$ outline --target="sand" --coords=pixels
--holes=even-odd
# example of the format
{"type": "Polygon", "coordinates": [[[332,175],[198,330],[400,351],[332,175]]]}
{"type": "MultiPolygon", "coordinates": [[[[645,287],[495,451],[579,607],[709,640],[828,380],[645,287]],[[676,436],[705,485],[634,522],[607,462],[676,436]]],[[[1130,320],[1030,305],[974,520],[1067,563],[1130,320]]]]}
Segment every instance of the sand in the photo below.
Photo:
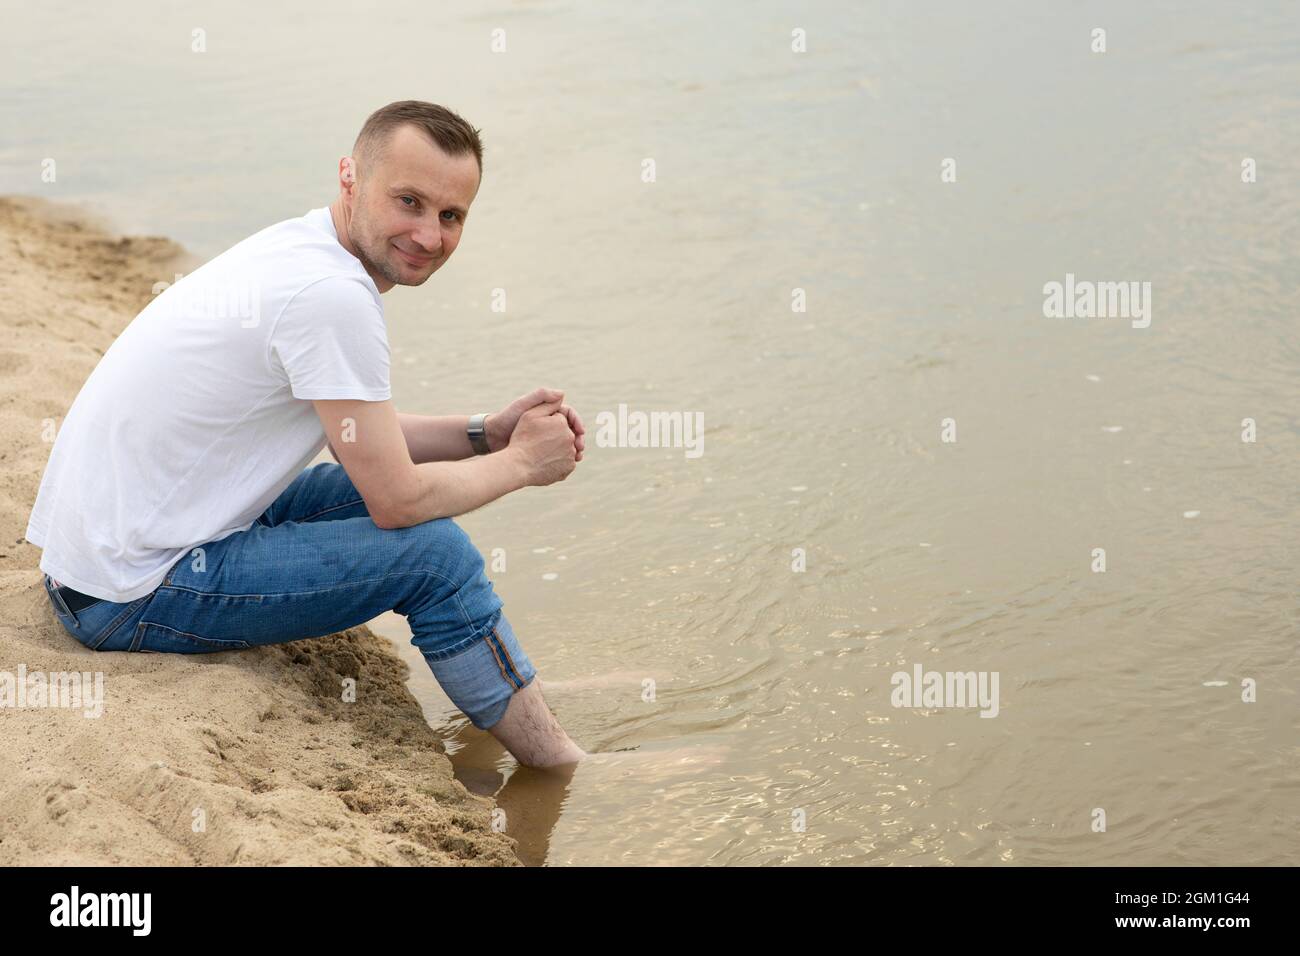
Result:
{"type": "Polygon", "coordinates": [[[82,211],[29,198],[0,198],[0,417],[0,673],[102,672],[104,693],[103,715],[59,707],[0,706],[0,862],[9,865],[215,865],[332,864],[519,865],[514,840],[492,828],[493,801],[470,793],[454,777],[443,747],[405,684],[409,669],[388,642],[363,626],[323,638],[229,653],[192,656],[90,652],[67,634],[55,618],[41,584],[40,550],[22,539],[51,444],[42,438],[45,419],[60,420],[102,353],[151,296],[153,285],[198,264],[166,238],[119,238],[82,211]],[[356,703],[342,701],[344,677],[357,680],[356,703]]]}

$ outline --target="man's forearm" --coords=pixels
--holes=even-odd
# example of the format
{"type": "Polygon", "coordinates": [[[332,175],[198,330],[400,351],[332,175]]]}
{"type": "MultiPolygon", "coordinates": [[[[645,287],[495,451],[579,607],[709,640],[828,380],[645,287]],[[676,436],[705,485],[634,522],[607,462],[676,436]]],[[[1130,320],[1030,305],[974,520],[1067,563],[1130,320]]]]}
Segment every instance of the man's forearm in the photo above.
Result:
{"type": "Polygon", "coordinates": [[[474,456],[467,460],[455,461],[434,461],[417,464],[415,468],[417,479],[414,499],[403,505],[403,515],[396,527],[404,527],[443,517],[452,517],[472,511],[493,500],[526,486],[525,471],[511,451],[507,449],[497,454],[474,456]]]}
{"type": "Polygon", "coordinates": [[[467,436],[468,415],[426,416],[398,412],[398,418],[412,461],[418,465],[431,462],[448,462],[465,460],[476,455],[467,436]]]}

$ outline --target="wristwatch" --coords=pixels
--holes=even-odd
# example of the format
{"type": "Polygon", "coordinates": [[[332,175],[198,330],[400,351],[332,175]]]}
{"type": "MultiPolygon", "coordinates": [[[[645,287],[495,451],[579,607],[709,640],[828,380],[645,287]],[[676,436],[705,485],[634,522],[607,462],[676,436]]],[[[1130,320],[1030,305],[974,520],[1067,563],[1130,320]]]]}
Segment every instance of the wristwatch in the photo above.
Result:
{"type": "Polygon", "coordinates": [[[470,443],[476,454],[480,455],[492,453],[488,444],[484,424],[486,419],[490,413],[479,413],[470,417],[467,428],[467,432],[470,443]]]}

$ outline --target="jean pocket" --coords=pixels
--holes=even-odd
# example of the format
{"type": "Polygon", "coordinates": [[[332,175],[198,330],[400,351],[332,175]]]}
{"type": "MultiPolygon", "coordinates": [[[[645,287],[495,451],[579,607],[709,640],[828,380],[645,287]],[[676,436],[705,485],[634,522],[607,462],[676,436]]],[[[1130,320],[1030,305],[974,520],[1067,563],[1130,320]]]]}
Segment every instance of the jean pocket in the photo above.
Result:
{"type": "Polygon", "coordinates": [[[49,576],[45,575],[43,581],[45,589],[56,615],[65,628],[80,639],[80,623],[75,614],[71,611],[58,591],[52,586],[49,576]]]}
{"type": "Polygon", "coordinates": [[[246,649],[252,646],[247,641],[239,640],[212,639],[174,629],[161,624],[140,622],[136,627],[136,631],[130,650],[141,652],[174,653],[209,653],[232,650],[246,649]]]}

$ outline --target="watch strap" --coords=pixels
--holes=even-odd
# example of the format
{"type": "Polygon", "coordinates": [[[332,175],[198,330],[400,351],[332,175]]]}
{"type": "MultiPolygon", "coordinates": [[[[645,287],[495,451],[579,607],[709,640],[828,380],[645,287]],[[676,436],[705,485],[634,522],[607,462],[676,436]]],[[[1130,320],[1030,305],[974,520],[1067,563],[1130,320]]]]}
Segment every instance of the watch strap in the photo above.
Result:
{"type": "Polygon", "coordinates": [[[476,454],[480,455],[492,453],[488,444],[484,424],[486,419],[490,413],[479,413],[470,417],[467,428],[467,432],[470,443],[476,454]]]}

